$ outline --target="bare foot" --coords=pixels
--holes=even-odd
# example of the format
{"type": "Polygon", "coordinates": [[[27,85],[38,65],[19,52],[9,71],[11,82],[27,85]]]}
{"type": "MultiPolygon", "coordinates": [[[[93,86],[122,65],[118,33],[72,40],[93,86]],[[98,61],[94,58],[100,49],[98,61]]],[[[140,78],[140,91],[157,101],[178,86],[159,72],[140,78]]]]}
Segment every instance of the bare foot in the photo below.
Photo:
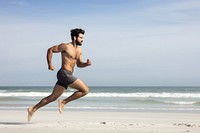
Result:
{"type": "Polygon", "coordinates": [[[28,114],[27,119],[29,123],[31,119],[34,112],[32,107],[29,107],[27,110],[28,114]]]}
{"type": "Polygon", "coordinates": [[[59,108],[59,112],[62,114],[64,106],[63,100],[61,99],[58,100],[59,108]]]}

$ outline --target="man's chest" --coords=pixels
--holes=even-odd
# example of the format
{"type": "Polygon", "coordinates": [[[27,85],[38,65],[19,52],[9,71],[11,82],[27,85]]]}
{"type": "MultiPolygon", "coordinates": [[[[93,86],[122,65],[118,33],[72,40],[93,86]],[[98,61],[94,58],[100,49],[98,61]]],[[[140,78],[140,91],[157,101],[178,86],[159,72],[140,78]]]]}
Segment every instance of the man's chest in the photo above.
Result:
{"type": "Polygon", "coordinates": [[[65,56],[70,57],[68,58],[78,59],[79,58],[81,53],[79,49],[75,48],[69,48],[71,49],[67,49],[65,52],[65,56]]]}

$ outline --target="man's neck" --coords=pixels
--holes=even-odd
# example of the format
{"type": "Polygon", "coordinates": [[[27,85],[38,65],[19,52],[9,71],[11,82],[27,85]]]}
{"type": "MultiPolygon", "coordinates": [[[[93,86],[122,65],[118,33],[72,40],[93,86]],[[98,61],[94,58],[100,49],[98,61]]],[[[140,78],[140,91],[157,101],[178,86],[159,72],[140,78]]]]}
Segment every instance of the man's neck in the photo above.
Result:
{"type": "Polygon", "coordinates": [[[75,41],[72,41],[71,44],[75,47],[81,46],[82,45],[78,45],[75,41]]]}

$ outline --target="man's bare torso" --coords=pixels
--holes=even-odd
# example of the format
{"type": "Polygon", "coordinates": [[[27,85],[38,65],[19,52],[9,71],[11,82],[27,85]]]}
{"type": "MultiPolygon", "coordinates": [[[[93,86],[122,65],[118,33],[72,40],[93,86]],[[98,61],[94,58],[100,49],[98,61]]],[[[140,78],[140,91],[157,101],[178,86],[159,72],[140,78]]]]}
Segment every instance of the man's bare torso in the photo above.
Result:
{"type": "Polygon", "coordinates": [[[63,50],[61,53],[62,61],[62,69],[64,69],[68,71],[73,72],[74,68],[75,64],[76,66],[77,61],[81,60],[80,59],[81,53],[82,55],[82,50],[80,46],[75,46],[70,43],[63,43],[61,44],[60,44],[63,50]]]}

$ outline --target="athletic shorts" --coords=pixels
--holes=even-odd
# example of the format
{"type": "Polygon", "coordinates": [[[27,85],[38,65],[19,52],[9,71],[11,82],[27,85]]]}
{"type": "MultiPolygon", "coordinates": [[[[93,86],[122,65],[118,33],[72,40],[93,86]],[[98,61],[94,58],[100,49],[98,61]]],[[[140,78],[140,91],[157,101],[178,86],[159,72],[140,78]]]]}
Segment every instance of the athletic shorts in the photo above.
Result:
{"type": "Polygon", "coordinates": [[[72,72],[68,72],[67,70],[60,69],[57,74],[57,78],[58,80],[56,84],[64,87],[67,89],[68,85],[72,83],[76,80],[78,79],[72,75],[72,72]]]}

